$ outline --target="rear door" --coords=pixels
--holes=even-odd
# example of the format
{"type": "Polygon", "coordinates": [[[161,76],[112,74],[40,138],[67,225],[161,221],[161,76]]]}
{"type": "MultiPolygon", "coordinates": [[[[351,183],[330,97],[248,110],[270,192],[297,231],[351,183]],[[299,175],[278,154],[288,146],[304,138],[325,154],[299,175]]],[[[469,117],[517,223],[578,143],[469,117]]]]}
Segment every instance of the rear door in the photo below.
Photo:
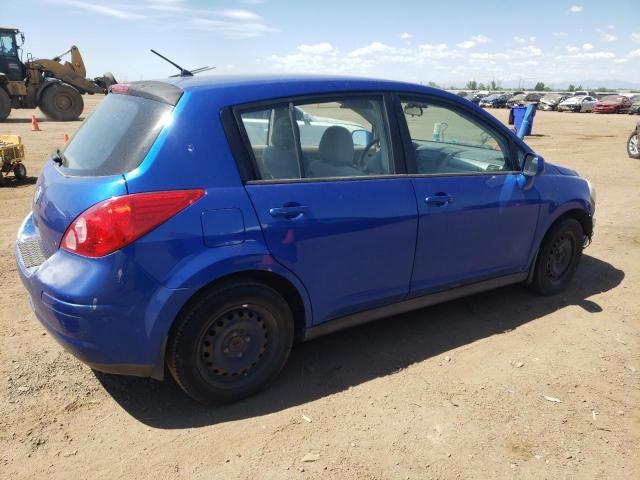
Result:
{"type": "Polygon", "coordinates": [[[419,213],[418,237],[411,292],[416,295],[526,270],[540,208],[539,195],[534,184],[525,184],[512,153],[511,142],[487,122],[466,108],[425,97],[400,98],[408,165],[412,173],[419,213]]]}
{"type": "MultiPolygon", "coordinates": [[[[246,188],[259,218],[268,247],[275,259],[297,275],[308,290],[313,308],[315,324],[341,316],[401,299],[408,294],[413,262],[417,224],[417,210],[410,178],[395,175],[393,148],[382,96],[339,96],[257,107],[266,112],[261,118],[270,118],[268,145],[251,144],[250,136],[244,135],[255,167],[256,179],[246,182],[246,188]],[[300,125],[295,116],[298,107],[314,117],[313,124],[300,125]],[[356,138],[371,138],[370,144],[360,148],[354,145],[354,131],[356,138]],[[306,127],[314,129],[314,136],[303,131],[306,127]],[[317,131],[322,124],[323,132],[317,131]]],[[[259,116],[254,108],[237,109],[237,117],[241,125],[249,119],[259,116]]]]}

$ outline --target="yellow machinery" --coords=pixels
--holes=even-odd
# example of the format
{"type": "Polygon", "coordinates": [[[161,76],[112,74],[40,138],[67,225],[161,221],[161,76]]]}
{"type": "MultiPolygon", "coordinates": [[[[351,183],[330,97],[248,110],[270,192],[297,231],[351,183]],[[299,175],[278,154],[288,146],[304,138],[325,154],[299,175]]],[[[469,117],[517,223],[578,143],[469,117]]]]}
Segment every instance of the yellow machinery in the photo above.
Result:
{"type": "Polygon", "coordinates": [[[7,176],[12,171],[18,180],[22,180],[26,179],[27,173],[26,168],[22,162],[25,156],[24,147],[21,141],[21,137],[17,135],[0,135],[0,171],[3,176],[7,176]]]}
{"type": "Polygon", "coordinates": [[[78,48],[74,45],[67,51],[52,59],[33,59],[30,55],[24,64],[19,53],[21,45],[24,41],[24,36],[17,28],[0,28],[0,121],[6,120],[12,108],[40,108],[45,115],[53,120],[64,121],[76,120],[84,109],[83,94],[106,93],[110,85],[117,83],[112,74],[106,73],[101,77],[90,79],[86,78],[86,68],[78,48]],[[62,62],[61,57],[70,54],[70,61],[62,62]],[[23,40],[19,46],[18,39],[23,40]]]}

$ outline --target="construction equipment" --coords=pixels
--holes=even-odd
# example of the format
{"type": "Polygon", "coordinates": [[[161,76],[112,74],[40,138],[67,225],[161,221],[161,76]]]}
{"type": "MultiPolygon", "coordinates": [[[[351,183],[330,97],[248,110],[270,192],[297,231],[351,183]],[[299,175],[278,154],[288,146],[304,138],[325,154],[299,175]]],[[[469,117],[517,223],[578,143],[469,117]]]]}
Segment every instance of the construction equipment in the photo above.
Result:
{"type": "Polygon", "coordinates": [[[12,108],[34,108],[39,107],[48,118],[58,121],[67,121],[76,120],[82,113],[84,106],[82,94],[106,93],[111,85],[117,83],[112,74],[108,72],[101,77],[87,79],[85,65],[77,47],[73,46],[62,54],[51,59],[34,59],[28,53],[26,63],[22,62],[21,47],[24,43],[24,35],[18,29],[0,27],[0,121],[4,121],[9,115],[12,108]],[[71,62],[60,60],[69,53],[71,62]]]}
{"type": "Polygon", "coordinates": [[[27,172],[26,168],[22,162],[25,156],[24,147],[21,140],[21,137],[17,135],[0,135],[0,177],[6,176],[12,171],[18,180],[24,180],[27,176],[27,172]]]}

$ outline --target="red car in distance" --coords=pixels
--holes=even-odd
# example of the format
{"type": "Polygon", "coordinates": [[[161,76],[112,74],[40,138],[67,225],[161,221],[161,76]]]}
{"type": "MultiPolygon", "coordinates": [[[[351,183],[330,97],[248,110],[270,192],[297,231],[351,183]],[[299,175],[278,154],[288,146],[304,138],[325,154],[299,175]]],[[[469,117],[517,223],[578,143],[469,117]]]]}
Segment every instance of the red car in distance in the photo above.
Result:
{"type": "Polygon", "coordinates": [[[620,95],[610,95],[604,97],[598,102],[594,106],[592,110],[593,113],[623,113],[629,110],[632,105],[631,101],[628,97],[620,95]]]}

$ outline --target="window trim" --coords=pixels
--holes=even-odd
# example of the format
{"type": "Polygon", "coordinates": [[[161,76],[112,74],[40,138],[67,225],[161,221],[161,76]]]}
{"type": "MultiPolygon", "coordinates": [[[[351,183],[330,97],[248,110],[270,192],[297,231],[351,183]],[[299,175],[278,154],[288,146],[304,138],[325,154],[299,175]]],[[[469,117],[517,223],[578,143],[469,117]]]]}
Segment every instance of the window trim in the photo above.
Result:
{"type": "Polygon", "coordinates": [[[410,133],[404,112],[402,108],[402,98],[430,104],[442,108],[448,109],[474,124],[479,123],[473,119],[478,116],[469,109],[448,100],[435,97],[424,94],[420,94],[405,92],[394,92],[392,95],[394,111],[398,122],[398,126],[402,139],[402,144],[405,152],[406,172],[411,177],[436,177],[463,176],[512,175],[516,173],[521,173],[521,168],[517,165],[518,149],[514,141],[489,122],[484,122],[482,125],[499,140],[505,144],[505,161],[511,170],[503,171],[469,172],[451,173],[419,173],[417,169],[417,163],[410,133]]]}
{"type": "MultiPolygon", "coordinates": [[[[404,148],[397,123],[391,114],[394,108],[390,93],[386,91],[368,91],[323,92],[316,94],[308,94],[270,99],[236,105],[224,108],[221,112],[222,123],[242,180],[244,184],[264,184],[326,182],[362,180],[390,179],[406,177],[406,165],[404,159],[404,148]],[[293,106],[297,107],[301,103],[324,103],[331,102],[350,97],[366,97],[379,100],[382,108],[382,117],[388,132],[389,165],[394,168],[394,173],[345,177],[300,178],[289,179],[261,179],[253,149],[241,117],[242,113],[264,109],[293,106]]],[[[301,155],[301,146],[296,122],[294,127],[297,155],[301,155]]],[[[301,159],[299,156],[298,161],[300,166],[301,159]]]]}

